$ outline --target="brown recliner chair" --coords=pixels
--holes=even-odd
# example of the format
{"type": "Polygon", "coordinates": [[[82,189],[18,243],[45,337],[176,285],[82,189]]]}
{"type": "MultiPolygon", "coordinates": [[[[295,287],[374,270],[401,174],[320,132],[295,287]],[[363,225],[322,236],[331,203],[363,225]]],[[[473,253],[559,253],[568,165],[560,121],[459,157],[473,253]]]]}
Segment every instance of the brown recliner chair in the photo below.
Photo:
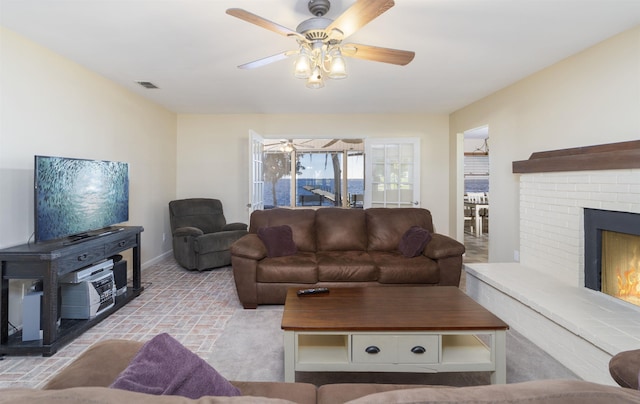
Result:
{"type": "Polygon", "coordinates": [[[231,223],[227,224],[224,215],[221,201],[217,199],[197,198],[170,201],[169,205],[170,223],[172,233],[173,251],[176,261],[183,267],[190,270],[205,270],[230,265],[231,261],[230,246],[237,240],[247,234],[247,224],[241,223],[231,223]]]}

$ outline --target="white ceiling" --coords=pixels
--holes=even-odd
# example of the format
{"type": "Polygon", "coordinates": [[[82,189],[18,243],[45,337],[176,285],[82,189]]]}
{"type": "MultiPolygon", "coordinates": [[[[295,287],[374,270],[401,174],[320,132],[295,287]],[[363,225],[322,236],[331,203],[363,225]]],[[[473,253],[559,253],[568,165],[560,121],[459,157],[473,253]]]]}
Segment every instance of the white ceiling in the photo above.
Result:
{"type": "MultiPolygon", "coordinates": [[[[225,14],[227,8],[242,8],[291,29],[310,16],[305,0],[0,0],[0,24],[175,112],[190,113],[448,113],[456,110],[605,39],[640,24],[640,0],[396,0],[396,5],[349,38],[350,42],[416,51],[416,57],[407,67],[346,58],[350,75],[346,80],[328,82],[322,90],[311,90],[292,75],[292,61],[285,60],[254,70],[239,70],[237,65],[295,48],[295,41],[225,14]],[[135,81],[150,81],[160,88],[151,90],[141,88],[135,81]]],[[[326,17],[334,18],[351,5],[355,0],[334,0],[326,17]]]]}

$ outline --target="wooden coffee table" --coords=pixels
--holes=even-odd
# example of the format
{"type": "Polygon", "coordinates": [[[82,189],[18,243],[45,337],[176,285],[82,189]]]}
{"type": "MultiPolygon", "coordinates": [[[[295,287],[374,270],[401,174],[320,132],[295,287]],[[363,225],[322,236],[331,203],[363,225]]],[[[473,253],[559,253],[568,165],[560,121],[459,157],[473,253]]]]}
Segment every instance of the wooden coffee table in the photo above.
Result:
{"type": "Polygon", "coordinates": [[[296,371],[412,372],[427,373],[479,371],[490,371],[492,383],[506,383],[505,335],[508,325],[473,300],[456,287],[386,287],[332,288],[329,293],[299,297],[296,293],[299,288],[288,289],[281,326],[284,331],[284,355],[285,381],[294,382],[296,371]]]}

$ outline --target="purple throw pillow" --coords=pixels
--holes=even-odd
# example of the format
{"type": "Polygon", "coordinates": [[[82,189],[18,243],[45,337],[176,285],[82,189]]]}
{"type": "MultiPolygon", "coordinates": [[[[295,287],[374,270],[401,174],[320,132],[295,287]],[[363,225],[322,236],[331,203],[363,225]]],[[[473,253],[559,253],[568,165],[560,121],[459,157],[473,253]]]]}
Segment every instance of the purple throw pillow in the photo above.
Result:
{"type": "Polygon", "coordinates": [[[241,392],[206,362],[197,355],[189,350],[168,334],[164,333],[156,336],[143,345],[125,370],[123,370],[110,387],[130,391],[158,395],[177,395],[195,399],[205,396],[240,396],[241,392]]]}
{"type": "Polygon", "coordinates": [[[267,251],[267,257],[277,257],[293,255],[297,253],[297,248],[293,240],[292,231],[291,227],[287,225],[280,225],[282,226],[262,227],[258,229],[257,234],[261,241],[265,244],[267,251]]]}
{"type": "Polygon", "coordinates": [[[421,254],[432,237],[429,231],[419,226],[413,226],[407,230],[402,237],[400,242],[398,248],[403,255],[408,258],[415,257],[421,254]]]}

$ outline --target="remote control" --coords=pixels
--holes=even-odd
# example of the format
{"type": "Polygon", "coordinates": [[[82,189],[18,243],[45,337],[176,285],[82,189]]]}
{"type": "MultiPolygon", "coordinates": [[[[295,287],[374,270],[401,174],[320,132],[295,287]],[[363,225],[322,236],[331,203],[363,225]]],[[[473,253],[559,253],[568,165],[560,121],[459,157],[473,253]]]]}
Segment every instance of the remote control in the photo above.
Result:
{"type": "Polygon", "coordinates": [[[314,288],[298,290],[297,293],[298,296],[302,296],[318,294],[327,293],[329,292],[329,289],[325,287],[320,287],[318,288],[314,288]]]}

